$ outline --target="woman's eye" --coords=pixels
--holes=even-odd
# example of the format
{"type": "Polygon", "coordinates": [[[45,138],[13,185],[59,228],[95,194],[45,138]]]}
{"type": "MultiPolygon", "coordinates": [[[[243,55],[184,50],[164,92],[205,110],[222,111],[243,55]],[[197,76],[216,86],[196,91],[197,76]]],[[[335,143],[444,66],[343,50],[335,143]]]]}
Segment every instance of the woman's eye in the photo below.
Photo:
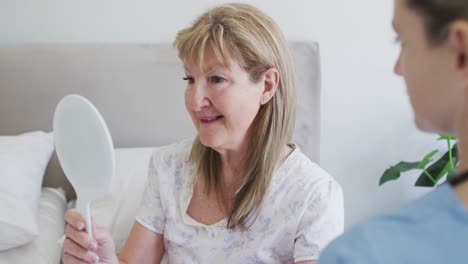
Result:
{"type": "Polygon", "coordinates": [[[193,84],[194,82],[194,78],[192,77],[184,77],[183,80],[188,82],[188,84],[193,84]]]}
{"type": "Polygon", "coordinates": [[[220,83],[226,80],[222,77],[220,76],[212,76],[211,78],[210,76],[210,81],[214,83],[220,83]]]}

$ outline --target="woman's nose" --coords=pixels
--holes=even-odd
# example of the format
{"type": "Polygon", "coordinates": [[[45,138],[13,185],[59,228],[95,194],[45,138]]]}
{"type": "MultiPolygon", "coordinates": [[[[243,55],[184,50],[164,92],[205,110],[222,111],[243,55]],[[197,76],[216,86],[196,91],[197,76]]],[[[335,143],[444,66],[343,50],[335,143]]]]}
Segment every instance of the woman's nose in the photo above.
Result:
{"type": "Polygon", "coordinates": [[[189,108],[195,111],[197,111],[201,109],[210,105],[210,102],[208,94],[206,90],[206,88],[203,84],[199,84],[193,83],[192,86],[187,89],[186,94],[186,103],[189,108]]]}

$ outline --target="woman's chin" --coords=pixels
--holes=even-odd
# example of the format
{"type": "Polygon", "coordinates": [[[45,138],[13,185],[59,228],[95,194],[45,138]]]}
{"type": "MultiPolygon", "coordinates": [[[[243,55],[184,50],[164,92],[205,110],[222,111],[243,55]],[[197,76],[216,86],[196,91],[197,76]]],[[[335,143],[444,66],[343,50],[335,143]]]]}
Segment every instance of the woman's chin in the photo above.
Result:
{"type": "Polygon", "coordinates": [[[214,148],[217,146],[217,141],[216,137],[212,136],[209,136],[199,135],[200,142],[205,146],[207,147],[214,148]]]}

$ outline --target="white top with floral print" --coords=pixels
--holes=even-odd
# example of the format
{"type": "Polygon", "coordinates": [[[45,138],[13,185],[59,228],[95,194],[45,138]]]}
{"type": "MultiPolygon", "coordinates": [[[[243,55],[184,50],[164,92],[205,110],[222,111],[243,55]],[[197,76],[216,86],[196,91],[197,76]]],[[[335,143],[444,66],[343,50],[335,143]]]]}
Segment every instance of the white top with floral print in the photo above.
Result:
{"type": "Polygon", "coordinates": [[[227,218],[213,225],[205,225],[197,222],[186,213],[192,196],[195,178],[194,167],[188,161],[192,140],[187,140],[182,142],[159,148],[154,152],[150,162],[148,181],[136,219],[142,225],[152,231],[164,235],[165,253],[163,262],[176,263],[291,263],[308,260],[317,260],[322,249],[333,239],[343,231],[344,214],[342,190],[338,183],[322,169],[310,160],[293,144],[294,149],[280,167],[276,170],[256,219],[246,230],[227,230],[227,218]]]}

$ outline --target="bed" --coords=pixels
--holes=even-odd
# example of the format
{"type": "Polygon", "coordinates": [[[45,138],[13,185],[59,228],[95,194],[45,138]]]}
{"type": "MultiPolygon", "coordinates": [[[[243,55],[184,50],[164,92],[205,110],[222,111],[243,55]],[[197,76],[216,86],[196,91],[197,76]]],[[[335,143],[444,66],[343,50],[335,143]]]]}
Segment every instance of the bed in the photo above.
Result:
{"type": "MultiPolygon", "coordinates": [[[[29,207],[34,207],[33,216],[22,214],[16,218],[27,218],[37,225],[37,232],[23,241],[21,246],[14,246],[11,241],[0,241],[0,264],[11,263],[59,263],[61,247],[55,242],[63,233],[64,226],[63,213],[77,196],[63,174],[53,150],[53,138],[51,133],[53,113],[56,105],[63,96],[73,93],[85,96],[97,106],[107,123],[113,139],[116,153],[116,173],[110,194],[92,205],[95,221],[109,228],[115,239],[117,249],[121,248],[131,227],[146,179],[147,165],[152,151],[159,146],[194,136],[195,132],[184,106],[183,96],[185,84],[183,80],[183,67],[176,55],[176,51],[168,44],[26,44],[28,45],[0,46],[0,161],[9,164],[11,170],[0,173],[2,182],[10,181],[17,186],[18,192],[35,193],[29,207]],[[42,152],[42,171],[38,169],[35,178],[29,182],[28,173],[18,172],[12,164],[25,167],[28,163],[22,159],[26,154],[17,153],[13,163],[5,158],[12,143],[26,133],[21,139],[25,142],[32,142],[31,135],[41,138],[43,146],[40,150],[49,149],[42,152]],[[2,242],[7,245],[2,249],[2,242]],[[22,176],[15,177],[16,172],[22,176]]],[[[295,141],[304,153],[315,162],[319,163],[320,121],[320,66],[318,44],[309,42],[290,42],[296,70],[298,101],[295,134],[295,141]]],[[[24,143],[24,150],[31,159],[37,158],[30,153],[40,153],[39,149],[27,150],[31,143],[24,143]]],[[[0,206],[2,202],[2,192],[8,192],[7,188],[0,189],[0,206]]],[[[0,230],[3,222],[0,214],[0,230]]]]}

